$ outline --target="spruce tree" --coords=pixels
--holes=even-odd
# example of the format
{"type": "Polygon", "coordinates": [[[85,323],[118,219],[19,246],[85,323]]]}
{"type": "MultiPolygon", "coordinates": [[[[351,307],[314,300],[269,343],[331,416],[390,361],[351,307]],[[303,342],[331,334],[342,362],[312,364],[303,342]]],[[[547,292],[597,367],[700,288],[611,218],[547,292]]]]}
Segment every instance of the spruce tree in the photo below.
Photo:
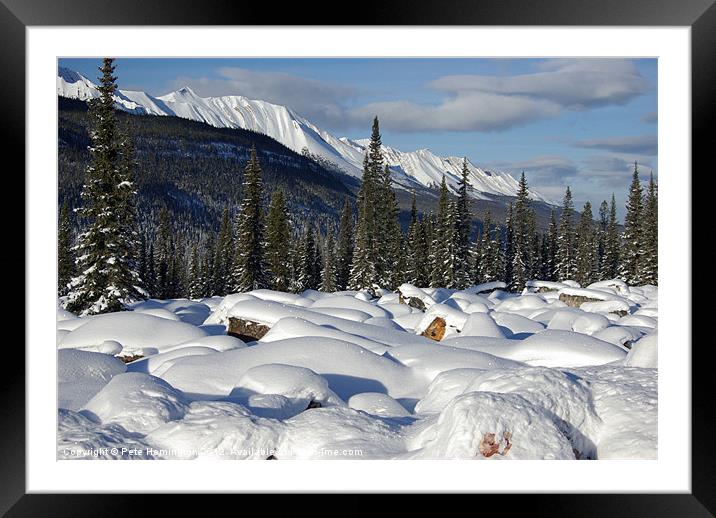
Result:
{"type": "Polygon", "coordinates": [[[78,212],[86,224],[85,231],[80,234],[75,250],[79,275],[72,280],[66,307],[71,311],[84,315],[123,310],[128,304],[146,297],[137,268],[134,245],[136,237],[132,228],[133,222],[119,221],[126,215],[125,208],[134,194],[133,184],[128,180],[127,161],[123,155],[122,136],[117,126],[113,96],[117,88],[115,81],[113,58],[104,58],[98,88],[100,96],[90,103],[91,128],[90,133],[91,143],[90,148],[91,162],[87,169],[82,194],[84,204],[78,212]]]}
{"type": "Polygon", "coordinates": [[[232,287],[232,267],[235,253],[234,228],[231,218],[229,209],[227,206],[223,212],[220,226],[214,250],[212,274],[212,292],[219,295],[226,295],[232,287]]]}
{"type": "Polygon", "coordinates": [[[379,287],[377,283],[378,279],[376,252],[374,248],[374,240],[376,227],[375,222],[375,207],[374,202],[376,183],[368,153],[364,159],[362,184],[357,198],[358,210],[358,217],[355,236],[355,242],[349,279],[349,288],[353,290],[373,290],[379,287]]]}
{"type": "Polygon", "coordinates": [[[545,280],[552,281],[557,281],[557,274],[558,238],[558,230],[554,208],[552,209],[550,214],[550,218],[546,240],[546,249],[545,280]]]}
{"type": "Polygon", "coordinates": [[[469,180],[469,171],[466,158],[464,157],[460,180],[458,186],[458,196],[456,208],[455,235],[455,259],[456,263],[455,280],[455,287],[463,289],[469,285],[471,280],[470,269],[471,264],[470,257],[470,238],[472,222],[470,209],[469,194],[470,183],[469,180]]]}
{"type": "Polygon", "coordinates": [[[298,266],[296,283],[295,288],[296,292],[302,292],[309,289],[318,289],[320,280],[317,274],[317,265],[320,269],[320,262],[318,265],[315,239],[313,229],[307,226],[304,231],[298,246],[298,266]]]}
{"type": "Polygon", "coordinates": [[[274,290],[287,291],[290,283],[289,243],[290,239],[289,216],[286,208],[282,190],[276,190],[272,196],[266,220],[266,263],[270,272],[269,286],[274,290]]]}
{"type": "Polygon", "coordinates": [[[576,234],[575,273],[575,280],[583,286],[586,286],[594,282],[597,269],[596,244],[591,204],[588,200],[583,207],[576,234]]]}
{"type": "Polygon", "coordinates": [[[160,212],[157,240],[157,247],[155,251],[156,269],[156,276],[155,297],[162,299],[167,299],[174,297],[175,283],[173,265],[175,251],[174,242],[174,233],[171,224],[169,211],[166,206],[163,206],[160,212]]]}
{"type": "Polygon", "coordinates": [[[233,268],[233,289],[238,292],[243,292],[267,287],[263,248],[264,242],[263,185],[261,176],[262,172],[258,160],[255,146],[252,147],[249,161],[244,171],[243,190],[242,201],[238,217],[235,254],[233,268]]]}
{"type": "Polygon", "coordinates": [[[503,261],[504,269],[503,283],[504,281],[510,290],[513,285],[513,275],[512,270],[514,262],[515,248],[514,214],[514,208],[512,203],[509,203],[505,224],[505,231],[503,247],[503,253],[504,257],[503,261]]]}
{"type": "Polygon", "coordinates": [[[603,280],[614,279],[619,275],[620,251],[620,247],[621,243],[618,228],[617,214],[615,196],[612,194],[609,211],[608,223],[605,237],[604,252],[604,258],[602,264],[601,277],[603,280]]]}
{"type": "Polygon", "coordinates": [[[64,199],[59,216],[58,227],[58,256],[58,295],[63,296],[67,294],[69,290],[69,285],[75,275],[75,259],[73,253],[73,235],[69,204],[67,198],[64,199]]]}
{"type": "Polygon", "coordinates": [[[476,261],[477,268],[475,274],[476,283],[482,283],[491,282],[497,280],[498,275],[497,268],[497,255],[496,244],[493,239],[493,234],[491,214],[489,208],[485,213],[482,223],[483,227],[479,250],[479,255],[476,261]]]}
{"type": "Polygon", "coordinates": [[[344,290],[347,288],[350,274],[350,270],[353,254],[353,214],[350,199],[346,196],[340,218],[336,257],[336,290],[344,290]]]}
{"type": "Polygon", "coordinates": [[[430,287],[438,287],[453,288],[455,281],[455,229],[456,209],[449,199],[446,181],[444,175],[441,184],[436,225],[433,231],[430,258],[429,258],[432,269],[430,277],[430,287]]]}
{"type": "Polygon", "coordinates": [[[401,255],[403,244],[403,237],[399,222],[399,209],[395,193],[392,187],[392,180],[389,167],[385,165],[381,179],[380,199],[383,203],[378,203],[380,208],[378,229],[379,237],[375,242],[377,249],[376,255],[379,259],[379,286],[394,290],[401,284],[404,274],[402,270],[405,266],[404,259],[401,255]]]}
{"type": "Polygon", "coordinates": [[[336,269],[335,256],[334,241],[332,231],[329,229],[323,248],[323,265],[321,273],[321,277],[320,290],[324,292],[331,293],[337,291],[336,284],[336,269]]]}
{"type": "Polygon", "coordinates": [[[146,269],[147,274],[146,281],[147,290],[151,295],[151,297],[157,297],[157,284],[156,261],[156,257],[154,245],[153,241],[149,243],[146,260],[147,264],[146,269]]]}
{"type": "Polygon", "coordinates": [[[198,246],[195,244],[192,248],[191,256],[189,264],[188,281],[188,298],[197,299],[203,297],[203,284],[202,265],[199,253],[198,246]]]}
{"type": "Polygon", "coordinates": [[[598,280],[604,280],[602,273],[604,270],[606,243],[607,232],[609,224],[609,206],[606,200],[603,200],[600,205],[599,210],[599,223],[597,233],[597,274],[598,280]]]}
{"type": "Polygon", "coordinates": [[[535,266],[535,247],[536,223],[534,213],[530,206],[529,191],[524,171],[521,176],[516,200],[509,219],[508,232],[510,249],[509,254],[511,263],[508,287],[514,291],[521,291],[529,277],[532,276],[532,271],[535,266]]]}
{"type": "Polygon", "coordinates": [[[411,204],[411,217],[408,230],[407,247],[407,255],[406,282],[410,283],[414,285],[418,285],[419,266],[417,262],[417,258],[420,236],[420,230],[421,224],[418,218],[418,215],[415,191],[413,189],[411,204]]]}
{"type": "Polygon", "coordinates": [[[216,235],[214,232],[210,232],[205,243],[205,251],[203,255],[201,273],[202,276],[201,281],[202,296],[207,297],[214,296],[216,293],[214,289],[214,259],[216,255],[216,235]]]}
{"type": "Polygon", "coordinates": [[[623,243],[621,256],[620,277],[627,283],[633,285],[641,284],[641,263],[643,255],[642,225],[643,211],[642,188],[639,178],[638,166],[635,161],[632,179],[626,206],[626,213],[624,223],[623,243]]]}
{"type": "Polygon", "coordinates": [[[571,190],[567,187],[563,203],[557,239],[557,251],[555,272],[557,280],[562,281],[572,279],[575,273],[574,242],[573,213],[573,204],[571,190]]]}
{"type": "Polygon", "coordinates": [[[640,264],[640,279],[643,284],[649,284],[658,285],[658,201],[657,186],[654,180],[652,172],[645,197],[644,204],[642,240],[642,244],[643,258],[640,264]]]}

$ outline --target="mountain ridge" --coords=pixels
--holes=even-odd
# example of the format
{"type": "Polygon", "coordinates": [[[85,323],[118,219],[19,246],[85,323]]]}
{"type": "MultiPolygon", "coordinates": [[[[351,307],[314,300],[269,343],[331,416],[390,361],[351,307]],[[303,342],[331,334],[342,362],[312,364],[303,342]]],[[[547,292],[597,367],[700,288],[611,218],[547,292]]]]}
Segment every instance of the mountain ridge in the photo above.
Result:
{"type": "MultiPolygon", "coordinates": [[[[338,137],[320,128],[288,107],[261,100],[252,100],[240,95],[213,97],[201,97],[187,85],[178,90],[156,97],[141,91],[118,90],[115,96],[116,106],[129,113],[164,116],[175,116],[208,124],[215,127],[246,129],[265,134],[298,153],[304,152],[333,166],[341,172],[357,178],[362,177],[362,165],[366,141],[338,137]]],[[[396,187],[407,191],[420,187],[432,189],[438,187],[444,174],[449,189],[456,193],[462,169],[462,158],[438,156],[428,149],[405,152],[384,144],[383,151],[386,162],[390,167],[396,187]]],[[[476,199],[488,200],[517,195],[518,181],[507,172],[485,170],[474,165],[468,159],[467,164],[470,172],[471,196],[476,199]]],[[[57,78],[57,92],[60,96],[86,101],[99,95],[95,84],[81,74],[66,67],[59,67],[57,78]]],[[[532,199],[551,205],[555,203],[531,188],[532,199]]]]}

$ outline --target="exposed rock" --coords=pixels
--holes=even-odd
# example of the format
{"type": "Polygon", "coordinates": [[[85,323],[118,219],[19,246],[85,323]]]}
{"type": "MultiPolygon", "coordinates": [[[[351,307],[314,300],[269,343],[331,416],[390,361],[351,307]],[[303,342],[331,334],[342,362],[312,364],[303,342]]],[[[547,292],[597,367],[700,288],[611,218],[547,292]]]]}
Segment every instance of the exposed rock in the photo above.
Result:
{"type": "Polygon", "coordinates": [[[588,302],[601,302],[601,300],[587,297],[579,295],[570,295],[563,293],[559,295],[559,300],[571,307],[579,308],[583,303],[588,302]]]}
{"type": "Polygon", "coordinates": [[[446,328],[446,322],[444,318],[440,317],[436,317],[430,324],[420,335],[431,339],[437,341],[441,341],[445,334],[446,328]]]}
{"type": "Polygon", "coordinates": [[[511,432],[503,432],[503,439],[505,443],[503,450],[499,451],[502,444],[502,440],[496,442],[494,433],[488,433],[484,434],[480,441],[478,448],[479,453],[488,458],[496,454],[505,456],[509,451],[512,445],[510,441],[511,437],[511,432]]]}
{"type": "Polygon", "coordinates": [[[245,342],[257,341],[265,335],[269,331],[270,327],[266,325],[255,322],[234,317],[229,317],[229,326],[227,332],[228,335],[234,336],[245,342]]]}
{"type": "Polygon", "coordinates": [[[268,460],[279,460],[274,455],[270,455],[265,459],[268,460]]]}
{"type": "Polygon", "coordinates": [[[322,404],[320,402],[313,400],[311,400],[306,409],[307,411],[308,409],[321,408],[322,406],[322,404]]]}
{"type": "Polygon", "coordinates": [[[117,356],[117,358],[126,364],[126,363],[130,363],[134,361],[139,359],[144,358],[144,356],[140,354],[138,355],[131,355],[117,356]]]}
{"type": "Polygon", "coordinates": [[[402,293],[398,289],[399,299],[400,304],[406,304],[412,307],[420,310],[425,312],[426,307],[425,303],[420,299],[416,297],[404,297],[402,293]]]}

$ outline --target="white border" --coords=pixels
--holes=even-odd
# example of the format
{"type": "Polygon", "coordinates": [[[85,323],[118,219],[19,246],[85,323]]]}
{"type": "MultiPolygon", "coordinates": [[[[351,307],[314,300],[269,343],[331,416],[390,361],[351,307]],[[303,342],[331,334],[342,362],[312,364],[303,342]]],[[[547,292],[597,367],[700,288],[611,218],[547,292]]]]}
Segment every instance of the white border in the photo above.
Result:
{"type": "Polygon", "coordinates": [[[691,100],[690,93],[690,28],[273,28],[90,28],[32,27],[27,29],[27,255],[29,269],[27,279],[27,492],[227,491],[292,490],[456,491],[689,492],[690,488],[690,255],[691,100]],[[216,462],[200,468],[195,461],[90,462],[56,461],[55,281],[56,205],[56,57],[61,56],[260,56],[457,56],[488,57],[603,56],[658,57],[660,204],[660,320],[659,437],[663,438],[657,461],[539,462],[371,461],[216,462]]]}

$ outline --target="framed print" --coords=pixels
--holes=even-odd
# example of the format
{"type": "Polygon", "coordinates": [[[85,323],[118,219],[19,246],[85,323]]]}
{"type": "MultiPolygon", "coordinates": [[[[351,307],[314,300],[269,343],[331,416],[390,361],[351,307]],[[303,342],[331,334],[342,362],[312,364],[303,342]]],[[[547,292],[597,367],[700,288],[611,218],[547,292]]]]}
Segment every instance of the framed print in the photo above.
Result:
{"type": "Polygon", "coordinates": [[[24,159],[26,203],[26,362],[4,377],[5,443],[3,508],[11,514],[93,515],[136,493],[369,492],[548,493],[563,514],[593,515],[710,516],[713,511],[713,409],[708,399],[709,362],[692,338],[691,171],[705,162],[713,102],[715,8],[710,1],[641,3],[579,2],[503,3],[416,5],[411,12],[392,2],[364,6],[349,25],[260,7],[235,14],[224,2],[177,3],[170,16],[158,5],[22,2],[2,0],[4,141],[10,155],[24,159]],[[87,499],[65,493],[98,493],[87,499]]]}

